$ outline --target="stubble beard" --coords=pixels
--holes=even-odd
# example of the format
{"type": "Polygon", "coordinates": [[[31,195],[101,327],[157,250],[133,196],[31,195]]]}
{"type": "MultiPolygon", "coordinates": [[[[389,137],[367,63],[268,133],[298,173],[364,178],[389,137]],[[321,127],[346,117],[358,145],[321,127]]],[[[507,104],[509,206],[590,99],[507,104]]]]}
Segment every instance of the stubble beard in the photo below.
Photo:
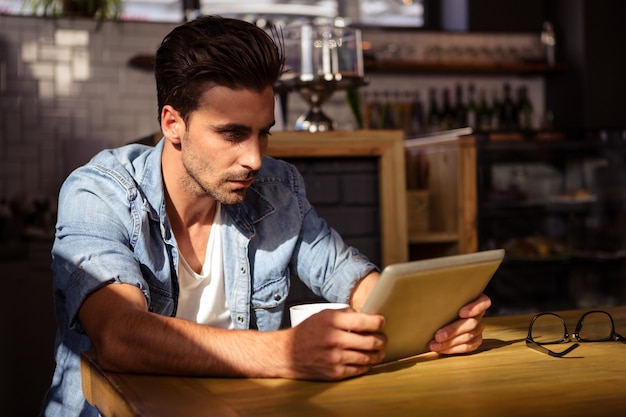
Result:
{"type": "Polygon", "coordinates": [[[219,178],[219,180],[209,184],[204,183],[200,180],[191,172],[187,171],[189,175],[183,179],[183,186],[192,194],[197,197],[210,197],[222,204],[229,205],[241,203],[244,200],[248,190],[247,188],[228,188],[229,185],[225,178],[219,178]]]}
{"type": "MultiPolygon", "coordinates": [[[[192,154],[183,154],[183,166],[187,176],[182,178],[182,187],[195,197],[210,197],[222,204],[229,205],[241,203],[245,198],[247,194],[248,188],[238,187],[230,182],[234,180],[242,180],[256,177],[259,171],[250,171],[243,170],[239,172],[227,171],[229,172],[220,173],[206,161],[193,157],[192,154]]],[[[189,143],[189,136],[185,138],[189,143]]]]}

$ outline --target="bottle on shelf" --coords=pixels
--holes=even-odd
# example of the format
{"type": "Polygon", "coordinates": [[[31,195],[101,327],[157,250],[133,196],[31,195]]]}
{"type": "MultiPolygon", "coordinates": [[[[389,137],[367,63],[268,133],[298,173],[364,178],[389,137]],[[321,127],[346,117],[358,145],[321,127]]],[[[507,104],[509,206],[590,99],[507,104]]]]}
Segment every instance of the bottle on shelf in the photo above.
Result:
{"type": "Polygon", "coordinates": [[[527,86],[520,86],[517,91],[517,115],[518,125],[520,129],[524,130],[528,130],[532,129],[533,125],[533,107],[531,102],[528,97],[527,86]]]}
{"type": "Polygon", "coordinates": [[[451,103],[450,95],[450,91],[447,87],[442,90],[442,105],[440,121],[440,130],[446,130],[454,128],[455,118],[454,110],[451,103]]]}
{"type": "Polygon", "coordinates": [[[388,129],[393,128],[394,123],[393,120],[393,109],[392,102],[389,96],[389,92],[384,92],[384,98],[382,104],[382,108],[379,125],[379,128],[384,129],[388,129]]]}
{"type": "Polygon", "coordinates": [[[426,129],[424,117],[424,108],[423,103],[421,99],[419,91],[414,91],[411,106],[411,118],[412,124],[411,131],[411,135],[417,135],[415,134],[425,133],[426,129]]]}
{"type": "Polygon", "coordinates": [[[430,88],[429,93],[429,105],[427,119],[427,128],[429,132],[434,132],[440,130],[441,120],[440,116],[440,112],[437,99],[437,92],[435,88],[430,88]]]}
{"type": "Polygon", "coordinates": [[[499,111],[499,129],[510,130],[514,130],[518,128],[517,121],[517,110],[516,105],[513,99],[512,90],[510,83],[505,83],[503,87],[503,99],[500,106],[499,111]]]}
{"type": "Polygon", "coordinates": [[[466,105],[464,101],[463,88],[461,84],[457,84],[455,88],[455,96],[454,119],[455,121],[453,127],[459,128],[468,126],[468,122],[467,117],[468,110],[466,105]]]}
{"type": "Polygon", "coordinates": [[[488,103],[485,89],[481,89],[479,98],[479,102],[477,112],[477,129],[481,131],[488,131],[492,129],[492,111],[488,103]]]}
{"type": "Polygon", "coordinates": [[[397,120],[400,124],[396,127],[403,130],[405,137],[412,136],[412,100],[410,92],[406,91],[402,94],[399,90],[397,94],[398,95],[396,104],[395,105],[395,111],[399,113],[397,120]]]}
{"type": "Polygon", "coordinates": [[[412,98],[410,92],[406,91],[403,93],[399,91],[396,91],[392,99],[392,116],[391,118],[392,124],[386,128],[403,130],[405,137],[408,137],[412,135],[412,98]]]}
{"type": "Polygon", "coordinates": [[[492,91],[492,100],[490,110],[490,130],[497,130],[501,128],[500,121],[501,106],[501,102],[499,99],[498,91],[494,88],[492,91]]]}
{"type": "Polygon", "coordinates": [[[471,127],[474,130],[478,129],[478,106],[476,101],[475,92],[475,87],[473,83],[468,86],[468,101],[466,115],[466,120],[467,126],[471,127]]]}
{"type": "Polygon", "coordinates": [[[363,117],[364,121],[364,127],[367,129],[379,129],[382,111],[382,107],[381,103],[379,99],[379,93],[376,91],[370,94],[369,92],[364,93],[364,99],[366,103],[364,107],[364,113],[363,117]]]}

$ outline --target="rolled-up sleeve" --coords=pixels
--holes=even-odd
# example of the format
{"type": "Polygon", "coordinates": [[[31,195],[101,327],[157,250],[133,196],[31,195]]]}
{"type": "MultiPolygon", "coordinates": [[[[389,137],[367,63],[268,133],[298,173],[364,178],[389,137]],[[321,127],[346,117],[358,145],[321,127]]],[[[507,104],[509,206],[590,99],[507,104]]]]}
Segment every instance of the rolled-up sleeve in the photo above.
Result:
{"type": "Polygon", "coordinates": [[[129,183],[125,183],[118,177],[112,176],[104,169],[96,165],[89,165],[79,169],[69,176],[59,193],[59,206],[55,240],[52,251],[55,293],[64,303],[71,329],[83,331],[76,317],[84,300],[94,291],[108,284],[118,282],[131,284],[141,288],[149,298],[149,292],[138,263],[133,254],[132,237],[138,227],[132,206],[137,195],[136,189],[129,183]]]}

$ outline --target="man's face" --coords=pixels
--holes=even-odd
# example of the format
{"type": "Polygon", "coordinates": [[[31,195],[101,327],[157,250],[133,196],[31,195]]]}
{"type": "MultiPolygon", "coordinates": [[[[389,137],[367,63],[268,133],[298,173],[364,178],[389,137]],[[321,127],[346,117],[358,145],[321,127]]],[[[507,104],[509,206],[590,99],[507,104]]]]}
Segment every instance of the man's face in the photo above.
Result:
{"type": "Polygon", "coordinates": [[[274,122],[274,92],[270,86],[261,92],[253,90],[234,90],[216,85],[206,92],[198,109],[191,114],[187,127],[187,131],[181,142],[181,153],[182,163],[187,175],[182,178],[182,185],[186,191],[196,196],[210,196],[224,204],[236,204],[243,200],[252,181],[261,167],[262,158],[266,151],[270,129],[274,122]]]}

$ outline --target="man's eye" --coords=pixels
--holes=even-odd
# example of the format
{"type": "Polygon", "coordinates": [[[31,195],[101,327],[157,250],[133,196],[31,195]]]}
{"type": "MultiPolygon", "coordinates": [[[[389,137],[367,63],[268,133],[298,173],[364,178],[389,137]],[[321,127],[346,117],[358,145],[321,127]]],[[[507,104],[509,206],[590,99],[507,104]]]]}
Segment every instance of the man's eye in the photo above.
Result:
{"type": "Polygon", "coordinates": [[[245,140],[247,137],[247,135],[241,132],[223,132],[222,134],[226,139],[226,140],[234,142],[239,142],[245,140]]]}

